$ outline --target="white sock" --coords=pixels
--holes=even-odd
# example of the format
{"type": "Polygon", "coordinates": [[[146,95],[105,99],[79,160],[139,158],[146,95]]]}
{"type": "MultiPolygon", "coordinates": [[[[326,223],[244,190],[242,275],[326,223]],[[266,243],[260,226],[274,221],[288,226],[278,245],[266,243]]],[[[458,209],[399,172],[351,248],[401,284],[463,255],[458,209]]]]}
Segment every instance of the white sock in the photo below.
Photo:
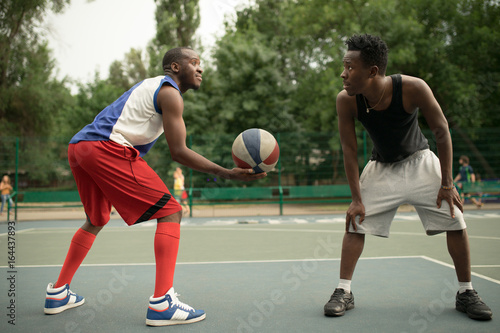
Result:
{"type": "Polygon", "coordinates": [[[340,279],[339,282],[337,289],[338,288],[344,289],[348,294],[351,290],[351,280],[340,279]]]}
{"type": "Polygon", "coordinates": [[[459,291],[458,289],[459,294],[461,294],[467,290],[473,290],[472,283],[470,282],[459,282],[459,291]]]}

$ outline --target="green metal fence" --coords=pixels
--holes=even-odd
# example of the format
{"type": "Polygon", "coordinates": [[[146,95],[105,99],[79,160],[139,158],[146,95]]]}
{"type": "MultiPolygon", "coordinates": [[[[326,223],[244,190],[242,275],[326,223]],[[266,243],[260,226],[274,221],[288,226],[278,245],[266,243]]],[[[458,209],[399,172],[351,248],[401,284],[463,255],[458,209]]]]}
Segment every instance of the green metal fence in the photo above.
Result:
{"type": "MultiPolygon", "coordinates": [[[[246,202],[255,200],[285,203],[289,202],[312,201],[321,202],[327,200],[334,202],[335,198],[345,199],[345,189],[348,189],[343,163],[343,158],[338,133],[300,133],[274,133],[280,145],[280,160],[275,170],[264,179],[249,183],[245,183],[220,179],[213,175],[209,175],[185,169],[186,186],[191,194],[191,201],[193,205],[219,204],[224,201],[234,201],[246,202]],[[323,189],[330,194],[329,198],[316,194],[323,189]],[[214,193],[218,193],[220,197],[214,197],[214,193]]],[[[32,195],[44,197],[46,202],[57,202],[58,198],[53,192],[69,191],[65,198],[74,197],[76,189],[67,160],[67,143],[70,138],[10,138],[0,137],[0,173],[11,175],[17,193],[16,202],[36,202],[32,195]]],[[[500,178],[500,153],[495,144],[500,141],[500,128],[482,128],[480,129],[453,129],[451,132],[454,150],[454,169],[458,170],[458,157],[467,154],[479,179],[487,181],[500,178]]],[[[231,134],[211,134],[188,137],[188,146],[213,161],[229,169],[234,166],[231,156],[231,145],[237,133],[231,134]]],[[[173,188],[173,171],[180,165],[171,161],[167,143],[161,138],[145,158],[151,167],[156,171],[169,187],[173,188]]],[[[365,131],[359,131],[358,138],[360,171],[369,159],[372,147],[371,141],[365,131]]],[[[436,151],[432,133],[424,131],[432,150],[436,151]]]]}

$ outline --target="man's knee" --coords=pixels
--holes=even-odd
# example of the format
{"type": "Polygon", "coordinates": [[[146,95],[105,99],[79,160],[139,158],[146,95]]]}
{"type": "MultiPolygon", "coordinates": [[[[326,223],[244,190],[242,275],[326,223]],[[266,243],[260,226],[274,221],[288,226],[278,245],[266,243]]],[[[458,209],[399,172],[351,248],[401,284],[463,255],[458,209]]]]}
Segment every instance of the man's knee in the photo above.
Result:
{"type": "Polygon", "coordinates": [[[180,223],[182,218],[182,210],[173,214],[160,218],[157,219],[158,223],[165,222],[167,222],[180,223]]]}
{"type": "Polygon", "coordinates": [[[92,225],[88,219],[87,219],[84,224],[81,228],[82,229],[95,235],[97,235],[103,227],[101,226],[96,226],[92,225]]]}

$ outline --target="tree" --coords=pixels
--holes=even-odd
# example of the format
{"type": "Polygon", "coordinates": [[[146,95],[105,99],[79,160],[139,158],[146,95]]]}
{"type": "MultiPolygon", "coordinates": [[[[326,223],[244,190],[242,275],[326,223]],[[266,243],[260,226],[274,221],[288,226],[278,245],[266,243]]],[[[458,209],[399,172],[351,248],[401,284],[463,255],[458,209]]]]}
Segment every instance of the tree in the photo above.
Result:
{"type": "MultiPolygon", "coordinates": [[[[345,47],[344,40],[355,33],[367,33],[379,35],[388,43],[390,50],[388,73],[400,73],[421,77],[429,83],[442,107],[453,129],[460,133],[463,126],[479,128],[498,124],[500,107],[499,58],[500,5],[498,1],[478,0],[414,0],[410,1],[394,0],[370,0],[358,1],[324,0],[296,1],[290,0],[256,0],[254,6],[239,11],[234,33],[250,40],[256,31],[262,35],[261,42],[264,46],[277,51],[279,61],[275,63],[284,76],[294,87],[288,106],[293,117],[307,132],[328,131],[336,133],[335,97],[342,88],[340,76],[345,47]]],[[[332,140],[331,153],[339,150],[338,140],[332,140]]],[[[424,130],[428,124],[422,122],[424,130]]]]}
{"type": "Polygon", "coordinates": [[[0,3],[0,121],[0,130],[3,135],[27,136],[49,134],[57,107],[68,92],[65,86],[52,77],[54,63],[46,42],[42,37],[39,28],[47,11],[60,12],[69,1],[55,0],[51,1],[45,0],[21,1],[5,0],[0,3]]]}
{"type": "Polygon", "coordinates": [[[112,85],[121,88],[125,91],[131,88],[134,84],[147,78],[147,72],[145,63],[142,57],[142,51],[138,49],[132,48],[125,56],[124,61],[114,61],[110,66],[109,71],[108,82],[112,85]]]}
{"type": "Polygon", "coordinates": [[[4,89],[10,84],[18,83],[21,78],[18,74],[28,54],[24,52],[26,48],[31,43],[36,43],[39,34],[36,29],[43,21],[44,15],[47,10],[51,10],[57,13],[62,11],[68,0],[42,0],[26,1],[4,0],[0,3],[0,73],[0,88],[4,89]]]}
{"type": "MultiPolygon", "coordinates": [[[[48,44],[44,37],[42,26],[45,15],[49,11],[60,13],[69,1],[57,0],[32,0],[28,1],[4,0],[0,2],[0,136],[5,137],[0,142],[0,150],[9,152],[16,151],[10,145],[14,142],[11,137],[20,138],[20,161],[24,173],[39,184],[48,184],[50,180],[58,177],[58,168],[54,168],[54,161],[57,160],[60,152],[57,147],[51,147],[48,138],[55,138],[59,133],[57,126],[64,105],[70,105],[73,101],[65,80],[59,81],[53,77],[54,63],[48,44]]],[[[12,160],[15,156],[7,154],[3,158],[12,160]]]]}
{"type": "Polygon", "coordinates": [[[200,24],[200,14],[198,0],[155,0],[156,6],[155,16],[157,24],[156,38],[152,40],[148,47],[148,52],[150,60],[148,75],[152,76],[157,75],[162,66],[162,58],[166,51],[174,47],[185,46],[195,48],[196,42],[194,35],[200,24]]]}
{"type": "Polygon", "coordinates": [[[213,112],[212,118],[215,122],[223,125],[222,130],[227,133],[232,133],[236,134],[250,127],[257,127],[266,128],[273,132],[285,130],[295,130],[299,127],[289,113],[290,96],[293,91],[293,85],[286,81],[282,74],[279,64],[280,59],[278,53],[264,44],[259,33],[243,36],[238,34],[226,35],[219,43],[219,48],[214,54],[216,70],[213,77],[215,90],[211,95],[211,105],[213,112]]]}

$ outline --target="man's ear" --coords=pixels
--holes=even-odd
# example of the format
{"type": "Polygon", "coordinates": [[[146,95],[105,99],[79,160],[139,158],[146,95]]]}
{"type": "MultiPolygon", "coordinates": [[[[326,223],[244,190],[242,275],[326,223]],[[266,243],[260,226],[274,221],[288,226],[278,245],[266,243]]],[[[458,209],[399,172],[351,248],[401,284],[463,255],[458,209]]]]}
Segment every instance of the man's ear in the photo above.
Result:
{"type": "Polygon", "coordinates": [[[379,70],[378,66],[372,66],[370,69],[370,77],[372,78],[376,77],[379,72],[379,70]]]}
{"type": "Polygon", "coordinates": [[[174,62],[172,62],[170,68],[171,66],[171,68],[174,73],[178,73],[180,70],[180,65],[178,63],[174,62]]]}

